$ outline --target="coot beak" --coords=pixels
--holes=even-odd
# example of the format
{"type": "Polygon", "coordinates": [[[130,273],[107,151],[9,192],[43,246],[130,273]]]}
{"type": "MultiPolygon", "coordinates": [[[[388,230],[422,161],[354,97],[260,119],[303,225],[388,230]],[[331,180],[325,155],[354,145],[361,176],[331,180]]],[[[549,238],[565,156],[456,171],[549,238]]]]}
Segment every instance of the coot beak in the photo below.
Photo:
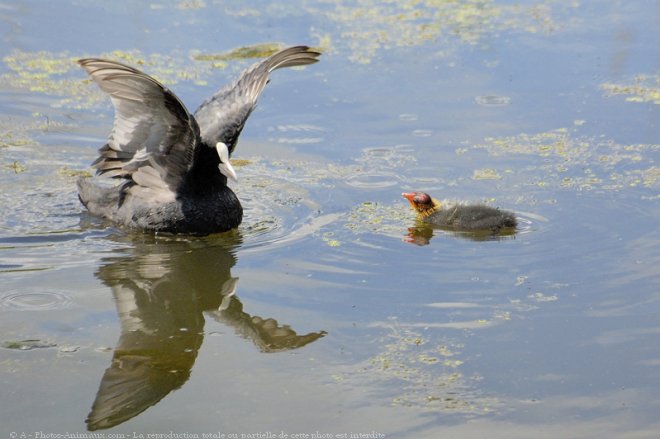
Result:
{"type": "Polygon", "coordinates": [[[220,172],[228,178],[234,181],[237,181],[237,175],[235,170],[231,164],[229,158],[229,153],[227,145],[222,142],[218,142],[216,145],[216,149],[220,159],[220,163],[218,166],[220,172]]]}
{"type": "Polygon", "coordinates": [[[232,297],[235,295],[237,289],[238,277],[231,277],[221,285],[220,294],[222,297],[222,301],[218,309],[220,311],[224,311],[230,307],[232,297]]]}
{"type": "Polygon", "coordinates": [[[220,172],[228,178],[236,182],[237,182],[237,175],[232,165],[228,162],[229,163],[220,163],[218,167],[219,167],[220,172]]]}

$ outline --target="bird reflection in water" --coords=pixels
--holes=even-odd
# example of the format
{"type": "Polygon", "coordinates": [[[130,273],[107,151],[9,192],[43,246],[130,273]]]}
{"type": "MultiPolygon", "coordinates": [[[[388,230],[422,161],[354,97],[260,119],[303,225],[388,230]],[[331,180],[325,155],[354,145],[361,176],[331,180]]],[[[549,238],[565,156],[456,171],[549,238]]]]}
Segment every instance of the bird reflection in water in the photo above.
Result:
{"type": "Polygon", "coordinates": [[[515,239],[517,229],[505,229],[495,232],[487,230],[469,231],[457,231],[451,228],[447,227],[434,226],[421,223],[417,227],[408,227],[408,234],[403,238],[404,242],[421,246],[428,245],[435,234],[444,234],[453,236],[458,238],[476,241],[498,241],[510,239],[515,239]]]}
{"type": "Polygon", "coordinates": [[[236,261],[233,250],[241,241],[239,233],[235,231],[201,240],[188,240],[141,235],[139,243],[134,243],[124,256],[108,258],[96,274],[113,291],[121,327],[121,335],[114,351],[112,362],[104,374],[91,410],[86,420],[88,430],[110,428],[131,419],[159,401],[172,391],[181,387],[188,379],[204,337],[204,313],[216,320],[233,328],[238,335],[250,340],[263,352],[273,352],[299,348],[327,334],[322,331],[299,335],[288,326],[279,324],[275,319],[249,315],[236,295],[238,278],[231,276],[231,269],[236,261]]]}

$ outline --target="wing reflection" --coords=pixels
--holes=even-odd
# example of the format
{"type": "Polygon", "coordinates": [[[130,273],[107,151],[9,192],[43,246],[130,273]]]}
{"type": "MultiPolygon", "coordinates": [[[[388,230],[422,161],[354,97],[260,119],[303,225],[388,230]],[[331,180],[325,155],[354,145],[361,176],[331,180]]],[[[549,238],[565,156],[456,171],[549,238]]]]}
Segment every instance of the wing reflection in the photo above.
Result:
{"type": "Polygon", "coordinates": [[[103,375],[94,403],[86,421],[88,430],[105,429],[122,423],[134,417],[159,401],[172,391],[182,386],[188,379],[204,337],[204,311],[216,320],[233,328],[238,335],[250,340],[263,352],[272,352],[301,347],[325,335],[324,331],[299,335],[287,325],[280,325],[275,319],[249,315],[236,295],[238,278],[231,276],[231,269],[236,261],[233,251],[240,242],[240,236],[231,233],[220,241],[218,237],[191,241],[145,238],[148,242],[134,243],[124,256],[107,259],[97,272],[97,277],[113,291],[121,327],[121,334],[110,365],[103,375]]]}

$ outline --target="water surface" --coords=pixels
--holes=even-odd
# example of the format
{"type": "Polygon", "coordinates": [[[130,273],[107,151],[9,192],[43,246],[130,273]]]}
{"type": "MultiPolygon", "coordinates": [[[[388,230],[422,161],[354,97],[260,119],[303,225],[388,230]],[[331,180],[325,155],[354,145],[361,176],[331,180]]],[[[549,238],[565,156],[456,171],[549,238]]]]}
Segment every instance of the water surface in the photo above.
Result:
{"type": "Polygon", "coordinates": [[[155,433],[225,434],[276,433],[382,434],[386,437],[649,437],[659,437],[660,329],[659,141],[658,8],[654,2],[493,2],[331,1],[274,3],[255,0],[236,5],[219,1],[0,3],[0,249],[0,380],[3,388],[0,430],[4,435],[98,431],[123,435],[155,433]],[[272,48],[304,43],[323,49],[322,62],[302,69],[275,72],[234,153],[240,182],[234,186],[245,208],[245,220],[237,231],[203,238],[156,236],[122,230],[87,214],[77,200],[74,181],[88,169],[112,126],[113,107],[74,64],[80,57],[103,56],[134,64],[167,84],[192,111],[202,100],[272,48]],[[516,211],[522,226],[514,235],[493,237],[420,229],[400,192],[420,189],[443,199],[487,203],[516,211]]]}

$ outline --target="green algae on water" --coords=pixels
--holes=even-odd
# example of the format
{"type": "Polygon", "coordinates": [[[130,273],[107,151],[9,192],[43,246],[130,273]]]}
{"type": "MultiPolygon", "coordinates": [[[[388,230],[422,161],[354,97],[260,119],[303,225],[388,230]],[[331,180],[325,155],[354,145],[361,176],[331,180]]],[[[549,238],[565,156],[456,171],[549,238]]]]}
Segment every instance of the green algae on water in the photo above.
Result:
{"type": "Polygon", "coordinates": [[[609,96],[624,95],[627,102],[646,103],[651,103],[656,105],[660,105],[660,75],[638,75],[632,83],[623,84],[619,83],[605,83],[600,86],[605,92],[609,96]]]}
{"type": "Polygon", "coordinates": [[[543,159],[539,164],[532,164],[522,169],[505,170],[508,176],[514,175],[518,179],[527,179],[522,183],[540,188],[557,188],[584,190],[621,190],[633,187],[651,188],[658,185],[657,166],[652,165],[654,158],[660,150],[660,144],[620,144],[604,137],[591,137],[580,135],[579,131],[583,122],[571,128],[563,128],[532,134],[523,133],[519,135],[495,138],[486,138],[484,142],[467,148],[462,148],[457,152],[464,155],[476,150],[484,150],[494,158],[508,155],[521,156],[536,156],[543,159]]]}
{"type": "Polygon", "coordinates": [[[349,58],[354,62],[369,63],[380,49],[390,49],[394,47],[414,46],[441,41],[445,55],[452,45],[452,41],[476,46],[488,44],[488,35],[505,30],[533,33],[546,32],[556,32],[561,26],[562,17],[568,15],[574,5],[559,5],[553,2],[538,2],[534,4],[514,5],[501,4],[491,0],[446,1],[442,0],[390,0],[385,2],[376,0],[342,0],[334,2],[332,8],[320,8],[315,14],[324,15],[331,20],[338,29],[339,37],[333,39],[348,44],[349,58]]]}
{"type": "Polygon", "coordinates": [[[465,413],[483,413],[492,411],[498,403],[495,399],[481,396],[473,388],[471,382],[479,378],[474,376],[467,377],[460,371],[464,363],[460,358],[462,345],[445,343],[437,344],[420,332],[394,325],[381,341],[382,350],[358,365],[349,373],[335,375],[335,380],[339,383],[353,383],[357,381],[361,387],[370,385],[387,386],[390,402],[394,406],[402,406],[419,409],[423,411],[439,411],[465,413]]]}
{"type": "Polygon", "coordinates": [[[237,60],[263,58],[270,56],[283,48],[283,45],[276,43],[265,43],[263,44],[259,44],[241,47],[225,52],[218,54],[195,54],[191,57],[196,61],[221,61],[225,62],[237,60]]]}
{"type": "Polygon", "coordinates": [[[37,339],[28,339],[24,340],[17,340],[5,341],[0,344],[0,347],[7,349],[25,351],[29,350],[45,348],[49,348],[57,346],[56,344],[47,342],[37,339]]]}

